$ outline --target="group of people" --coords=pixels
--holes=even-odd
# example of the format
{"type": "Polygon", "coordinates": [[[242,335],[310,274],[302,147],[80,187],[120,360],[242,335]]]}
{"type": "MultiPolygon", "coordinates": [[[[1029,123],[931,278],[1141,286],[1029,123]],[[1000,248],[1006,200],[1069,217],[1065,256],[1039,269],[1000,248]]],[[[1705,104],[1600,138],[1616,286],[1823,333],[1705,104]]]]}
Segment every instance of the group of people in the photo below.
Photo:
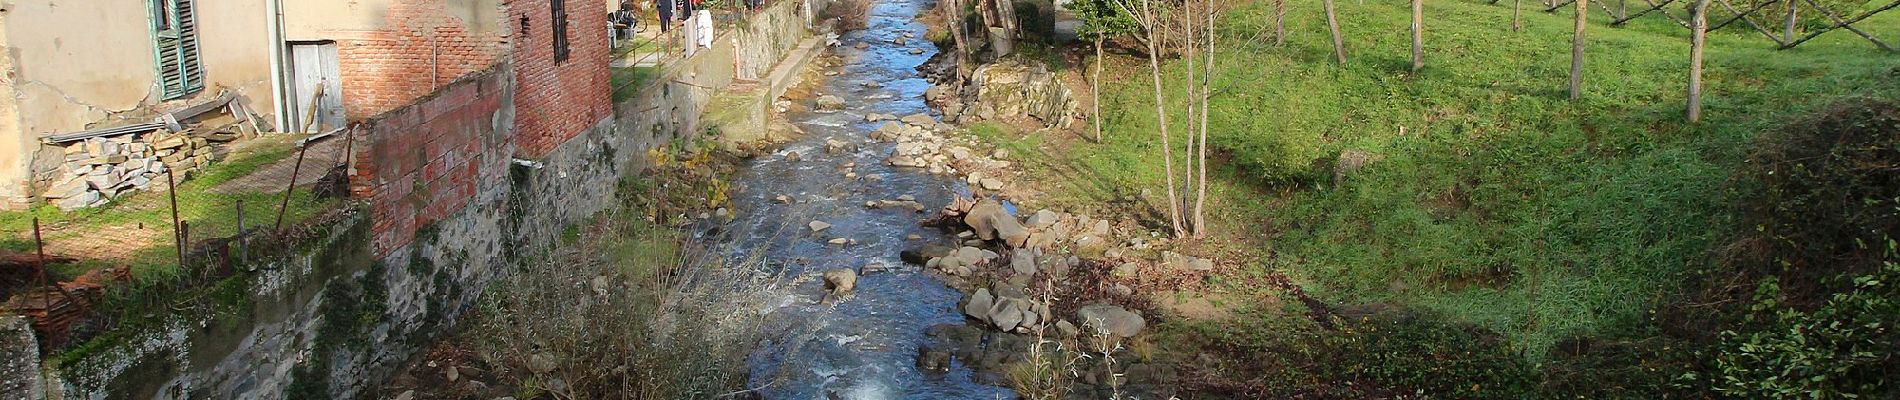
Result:
{"type": "MultiPolygon", "coordinates": [[[[710,49],[712,45],[713,29],[711,12],[705,8],[704,0],[651,0],[653,9],[658,13],[659,27],[663,35],[670,34],[673,27],[684,23],[687,37],[693,46],[704,49],[710,49]]],[[[623,0],[618,9],[609,15],[609,22],[612,26],[616,41],[630,39],[637,30],[638,17],[633,0],[623,0]]],[[[748,5],[754,4],[755,0],[747,0],[748,5]]]]}

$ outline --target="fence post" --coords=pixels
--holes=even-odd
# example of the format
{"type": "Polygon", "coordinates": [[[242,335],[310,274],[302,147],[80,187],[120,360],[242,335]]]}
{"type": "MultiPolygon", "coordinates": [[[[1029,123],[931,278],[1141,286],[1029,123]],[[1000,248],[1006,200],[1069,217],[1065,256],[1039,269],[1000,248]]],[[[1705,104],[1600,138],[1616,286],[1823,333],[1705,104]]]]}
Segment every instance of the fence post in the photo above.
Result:
{"type": "Polygon", "coordinates": [[[239,264],[243,265],[247,263],[247,244],[249,236],[245,229],[244,208],[243,200],[240,199],[236,201],[235,210],[237,230],[236,237],[239,264]]]}
{"type": "Polygon", "coordinates": [[[42,296],[41,303],[43,307],[50,308],[50,293],[44,290],[48,283],[48,276],[43,242],[41,234],[40,221],[39,217],[33,217],[33,229],[34,239],[38,255],[37,262],[38,271],[37,272],[38,284],[41,289],[42,296]]]}
{"type": "Polygon", "coordinates": [[[171,210],[171,217],[173,225],[175,246],[177,253],[178,265],[181,271],[184,267],[185,261],[185,254],[186,244],[180,227],[180,223],[176,193],[177,185],[174,174],[175,167],[171,166],[167,166],[166,171],[168,185],[166,189],[168,193],[171,210]]]}
{"type": "Polygon", "coordinates": [[[300,173],[302,163],[308,148],[307,144],[299,146],[298,156],[294,164],[290,180],[285,190],[281,206],[274,225],[273,231],[281,230],[284,217],[287,212],[289,202],[294,190],[298,176],[300,173]]]}
{"type": "Polygon", "coordinates": [[[188,220],[179,221],[179,236],[181,252],[180,255],[180,272],[185,271],[185,266],[188,259],[186,255],[189,248],[190,233],[188,220]]]}

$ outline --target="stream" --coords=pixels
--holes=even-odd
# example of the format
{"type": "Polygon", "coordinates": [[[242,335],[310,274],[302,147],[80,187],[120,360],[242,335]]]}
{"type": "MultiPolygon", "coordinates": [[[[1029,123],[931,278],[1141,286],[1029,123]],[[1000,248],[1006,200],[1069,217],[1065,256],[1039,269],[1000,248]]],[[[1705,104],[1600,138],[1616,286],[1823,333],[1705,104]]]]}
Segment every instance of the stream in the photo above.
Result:
{"type": "Polygon", "coordinates": [[[771,339],[761,342],[749,358],[750,385],[767,399],[1005,399],[1017,397],[1010,389],[974,383],[971,369],[956,364],[947,372],[927,372],[915,367],[918,350],[928,339],[924,332],[929,326],[966,321],[956,306],[963,295],[934,276],[899,259],[899,251],[926,243],[952,243],[954,237],[918,224],[926,214],[900,208],[870,209],[863,203],[911,195],[933,212],[966,187],[955,180],[915,169],[887,166],[883,161],[895,145],[873,141],[867,135],[883,122],[865,122],[865,113],[902,115],[930,112],[921,96],[930,85],[916,69],[938,51],[923,35],[927,27],[912,18],[930,6],[929,0],[874,1],[868,28],[843,34],[833,52],[844,60],[836,76],[825,77],[815,92],[843,97],[847,105],[839,111],[793,111],[786,116],[807,134],[772,154],[748,160],[731,180],[740,190],[732,199],[740,213],[726,228],[736,251],[780,263],[788,275],[801,277],[793,291],[772,303],[763,328],[771,339]],[[834,303],[820,303],[825,284],[816,275],[831,268],[859,268],[878,263],[885,271],[861,274],[854,296],[834,303]],[[826,140],[850,142],[860,147],[856,152],[826,153],[826,140]],[[815,219],[833,226],[816,235],[805,226],[815,219]],[[856,163],[849,171],[870,179],[846,179],[846,163],[856,163]],[[856,242],[842,246],[825,243],[842,237],[856,242]],[[803,160],[787,161],[785,154],[797,151],[803,160]],[[893,42],[907,32],[912,35],[903,46],[893,42]],[[787,205],[775,200],[781,195],[794,199],[787,205]],[[853,47],[861,41],[870,45],[863,49],[853,47]]]}

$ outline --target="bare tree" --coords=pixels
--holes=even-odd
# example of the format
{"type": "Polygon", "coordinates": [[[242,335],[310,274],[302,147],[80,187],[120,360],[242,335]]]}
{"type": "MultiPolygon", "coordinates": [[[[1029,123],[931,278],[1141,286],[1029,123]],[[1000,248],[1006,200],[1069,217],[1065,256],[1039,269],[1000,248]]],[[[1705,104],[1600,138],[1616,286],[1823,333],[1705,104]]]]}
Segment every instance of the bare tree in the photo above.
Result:
{"type": "Polygon", "coordinates": [[[1422,8],[1423,0],[1412,0],[1412,24],[1411,28],[1412,38],[1412,71],[1415,75],[1424,67],[1423,52],[1423,42],[1422,35],[1423,27],[1422,8]]]}
{"type": "Polygon", "coordinates": [[[1135,17],[1137,23],[1147,37],[1146,43],[1148,52],[1157,119],[1157,126],[1162,142],[1164,172],[1166,176],[1167,202],[1169,207],[1170,227],[1175,238],[1184,236],[1180,204],[1175,178],[1169,127],[1165,108],[1167,103],[1164,93],[1159,61],[1161,54],[1157,44],[1161,39],[1158,32],[1161,28],[1160,19],[1155,11],[1151,0],[1117,0],[1116,4],[1135,17]],[[1139,1],[1139,12],[1132,12],[1124,1],[1139,1]]]}
{"type": "Polygon", "coordinates": [[[1513,6],[1512,23],[1512,31],[1518,31],[1521,29],[1521,18],[1522,0],[1514,0],[1513,6]]]}
{"type": "Polygon", "coordinates": [[[1286,0],[1273,0],[1274,10],[1275,42],[1275,46],[1284,45],[1286,33],[1284,19],[1287,11],[1286,4],[1286,0]]]}
{"type": "Polygon", "coordinates": [[[1574,100],[1582,98],[1582,79],[1585,44],[1585,30],[1587,25],[1588,5],[1588,0],[1575,0],[1576,9],[1575,28],[1573,37],[1572,58],[1569,86],[1570,98],[1574,100]]]}
{"type": "Polygon", "coordinates": [[[1795,38],[1795,29],[1797,22],[1798,15],[1797,0],[1787,0],[1786,5],[1787,10],[1783,36],[1784,36],[1784,42],[1792,42],[1795,38]]]}
{"type": "Polygon", "coordinates": [[[1323,0],[1324,11],[1333,41],[1336,57],[1341,66],[1347,62],[1347,55],[1342,33],[1338,23],[1334,4],[1334,0],[1323,0]]]}
{"type": "Polygon", "coordinates": [[[1095,59],[1092,74],[1092,88],[1091,92],[1093,99],[1092,103],[1093,111],[1091,118],[1094,123],[1094,140],[1099,143],[1103,141],[1102,130],[1102,120],[1100,102],[1102,64],[1106,61],[1103,55],[1103,35],[1097,34],[1094,39],[1095,59]]]}
{"type": "MultiPolygon", "coordinates": [[[[1183,196],[1181,200],[1183,214],[1188,212],[1187,205],[1193,202],[1194,171],[1199,160],[1195,157],[1197,145],[1197,128],[1194,122],[1196,108],[1199,104],[1200,95],[1196,77],[1201,38],[1199,37],[1200,31],[1196,25],[1198,18],[1195,0],[1183,0],[1180,14],[1181,20],[1182,44],[1185,49],[1185,56],[1181,61],[1186,67],[1183,84],[1184,113],[1183,117],[1186,145],[1184,154],[1185,162],[1183,170],[1186,178],[1182,182],[1181,192],[1183,196]]],[[[1195,230],[1192,223],[1192,216],[1184,214],[1182,218],[1183,225],[1191,232],[1195,230]]],[[[1207,0],[1202,0],[1203,12],[1208,4],[1207,0]]]]}
{"type": "Polygon", "coordinates": [[[1704,52],[1708,25],[1706,12],[1711,0],[1698,0],[1692,10],[1693,14],[1692,18],[1690,58],[1690,72],[1687,90],[1687,119],[1691,122],[1699,122],[1701,115],[1701,86],[1704,52]]]}
{"type": "Polygon", "coordinates": [[[1015,30],[1011,28],[1013,24],[1013,11],[1009,0],[978,0],[979,12],[985,27],[985,34],[988,38],[995,57],[999,58],[1012,54],[1015,41],[1015,30]]]}
{"type": "MultiPolygon", "coordinates": [[[[1210,85],[1215,67],[1215,57],[1217,38],[1214,27],[1217,13],[1214,0],[1205,0],[1205,24],[1204,24],[1206,44],[1204,71],[1199,92],[1200,114],[1198,153],[1192,156],[1198,159],[1197,185],[1193,213],[1193,237],[1198,238],[1205,237],[1209,229],[1206,222],[1204,208],[1207,195],[1207,147],[1209,112],[1211,105],[1211,90],[1210,85]]],[[[1195,60],[1189,60],[1191,64],[1195,60]]]]}

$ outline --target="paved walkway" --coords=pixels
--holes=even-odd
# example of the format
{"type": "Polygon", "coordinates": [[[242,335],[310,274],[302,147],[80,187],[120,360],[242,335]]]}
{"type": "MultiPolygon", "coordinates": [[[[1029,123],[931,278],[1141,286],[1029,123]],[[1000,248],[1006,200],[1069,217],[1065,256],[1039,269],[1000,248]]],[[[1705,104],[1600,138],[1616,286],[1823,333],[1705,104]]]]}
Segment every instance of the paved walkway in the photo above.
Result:
{"type": "MultiPolygon", "coordinates": [[[[302,187],[308,187],[343,160],[340,156],[346,146],[347,138],[339,134],[309,144],[300,170],[297,165],[297,156],[294,150],[291,155],[272,163],[260,167],[250,174],[224,183],[210,190],[214,193],[226,194],[237,193],[259,193],[282,192],[290,182],[293,171],[296,171],[296,185],[302,187]]],[[[292,141],[300,139],[301,135],[282,139],[292,141]]]]}

